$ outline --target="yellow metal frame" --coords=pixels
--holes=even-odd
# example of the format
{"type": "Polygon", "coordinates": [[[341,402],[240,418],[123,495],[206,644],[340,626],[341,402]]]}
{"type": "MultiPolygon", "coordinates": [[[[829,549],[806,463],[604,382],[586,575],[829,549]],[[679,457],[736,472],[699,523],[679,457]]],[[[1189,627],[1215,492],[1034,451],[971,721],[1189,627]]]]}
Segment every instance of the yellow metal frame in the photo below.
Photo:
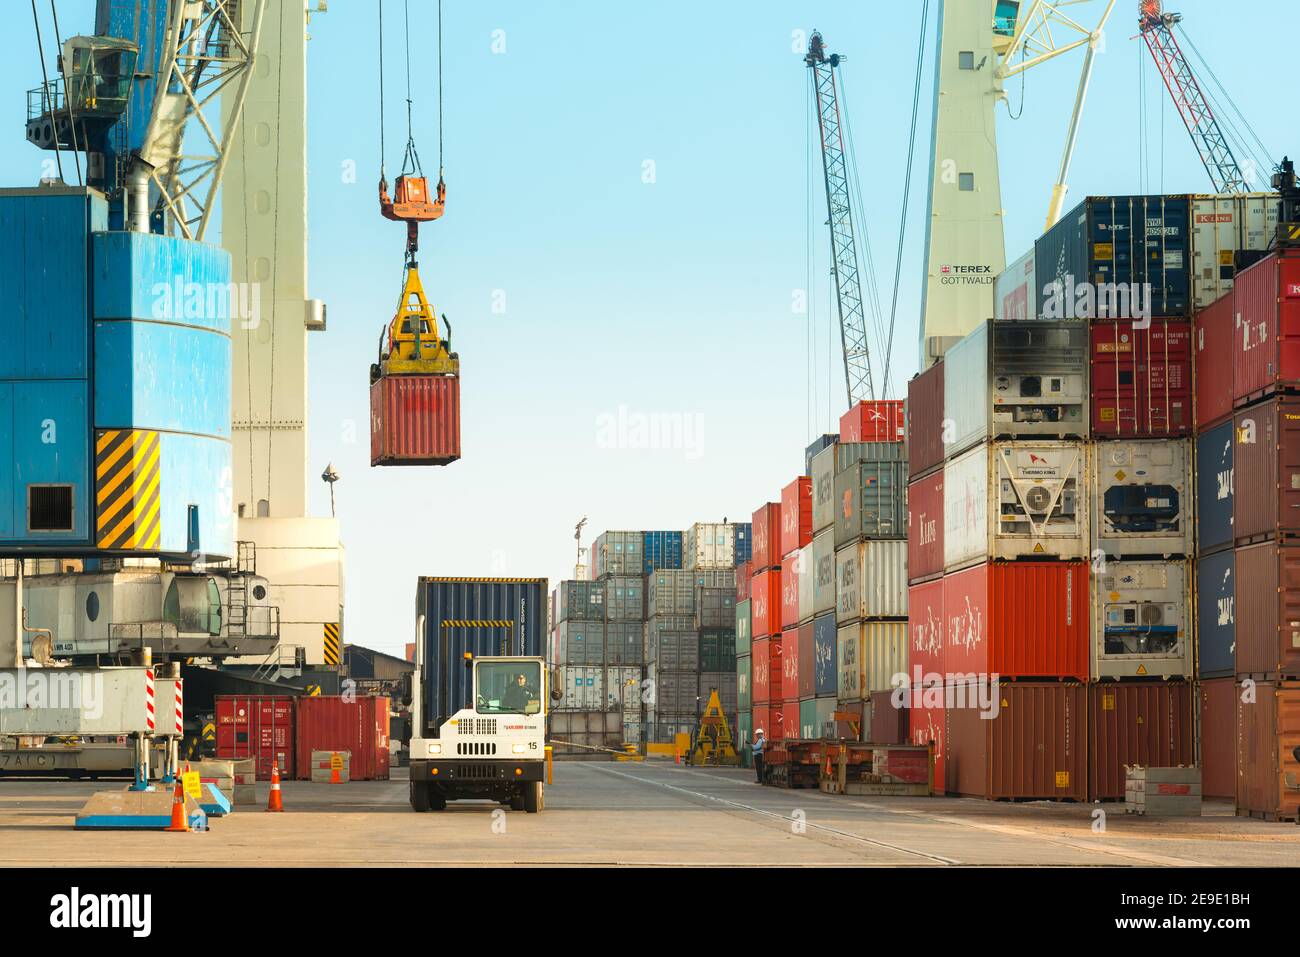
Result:
{"type": "Polygon", "coordinates": [[[449,340],[441,338],[436,311],[429,305],[416,265],[407,267],[405,283],[396,313],[389,326],[387,340],[388,352],[380,356],[382,372],[389,374],[432,374],[459,375],[459,358],[449,352],[449,340]]]}
{"type": "Polygon", "coordinates": [[[687,763],[691,765],[727,765],[738,766],[740,762],[735,750],[730,730],[720,703],[718,692],[713,690],[704,711],[694,745],[689,754],[687,763]]]}

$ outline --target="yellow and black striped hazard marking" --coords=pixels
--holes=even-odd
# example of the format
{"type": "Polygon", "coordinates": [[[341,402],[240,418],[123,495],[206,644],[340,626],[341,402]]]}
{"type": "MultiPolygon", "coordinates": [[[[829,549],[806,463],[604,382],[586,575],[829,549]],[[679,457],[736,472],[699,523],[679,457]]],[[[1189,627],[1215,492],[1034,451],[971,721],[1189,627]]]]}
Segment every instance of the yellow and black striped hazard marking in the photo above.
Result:
{"type": "Polygon", "coordinates": [[[323,627],[324,645],[324,664],[329,665],[339,665],[341,660],[339,634],[339,625],[335,623],[324,623],[323,627]]]}
{"type": "Polygon", "coordinates": [[[96,473],[96,544],[100,549],[157,549],[160,542],[160,437],[158,431],[121,429],[97,432],[95,463],[96,473]]]}
{"type": "Polygon", "coordinates": [[[1291,223],[1289,224],[1283,224],[1282,227],[1286,240],[1292,242],[1300,242],[1300,223],[1291,223]]]}
{"type": "Polygon", "coordinates": [[[506,620],[445,620],[441,623],[443,628],[480,628],[513,627],[514,622],[506,620]]]}
{"type": "Polygon", "coordinates": [[[307,695],[311,697],[321,696],[322,692],[322,687],[318,684],[309,684],[306,689],[307,695]]]}

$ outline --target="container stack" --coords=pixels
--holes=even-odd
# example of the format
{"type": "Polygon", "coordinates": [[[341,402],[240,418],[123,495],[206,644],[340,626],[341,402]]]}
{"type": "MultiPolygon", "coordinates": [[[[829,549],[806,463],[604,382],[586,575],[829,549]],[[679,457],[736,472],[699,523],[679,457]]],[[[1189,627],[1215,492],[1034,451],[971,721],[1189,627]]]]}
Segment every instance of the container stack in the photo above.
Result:
{"type": "Polygon", "coordinates": [[[1300,813],[1300,792],[1291,784],[1300,776],[1300,643],[1293,628],[1300,586],[1300,366],[1290,342],[1300,328],[1300,249],[1283,246],[1238,272],[1233,288],[1196,317],[1196,495],[1200,521],[1197,548],[1198,621],[1201,631],[1197,668],[1204,794],[1234,797],[1238,814],[1294,821],[1300,813]]]}
{"type": "Polygon", "coordinates": [[[784,723],[784,692],[782,680],[782,620],[783,614],[781,548],[781,504],[769,501],[760,506],[752,515],[753,543],[749,605],[750,627],[750,695],[752,702],[751,733],[761,728],[770,739],[781,737],[784,723]]]}
{"type": "Polygon", "coordinates": [[[783,697],[780,704],[782,738],[795,739],[802,737],[802,694],[810,690],[812,675],[804,677],[801,666],[812,663],[812,521],[811,476],[800,475],[782,489],[780,534],[782,612],[781,617],[782,636],[780,648],[781,688],[783,697]]]}
{"type": "MultiPolygon", "coordinates": [[[[819,712],[837,714],[838,735],[869,739],[873,694],[893,688],[896,676],[907,671],[907,582],[906,447],[901,440],[872,438],[866,441],[844,441],[818,454],[813,463],[814,519],[817,566],[814,647],[819,712]]],[[[879,401],[876,421],[897,422],[903,403],[879,401]]],[[[864,434],[842,419],[843,435],[864,434]]],[[[844,418],[857,417],[863,408],[860,404],[844,418]]],[[[886,430],[870,434],[893,434],[893,424],[886,430]]],[[[829,719],[819,714],[823,727],[829,719]]]]}

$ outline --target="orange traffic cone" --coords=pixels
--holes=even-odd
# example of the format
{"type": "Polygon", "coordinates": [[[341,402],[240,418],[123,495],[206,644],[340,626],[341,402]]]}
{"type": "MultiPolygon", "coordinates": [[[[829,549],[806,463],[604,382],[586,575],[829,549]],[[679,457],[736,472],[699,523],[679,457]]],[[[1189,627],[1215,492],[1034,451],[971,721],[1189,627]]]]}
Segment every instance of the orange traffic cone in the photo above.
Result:
{"type": "Polygon", "coordinates": [[[330,784],[342,784],[339,767],[332,760],[331,763],[331,775],[330,784]]]}
{"type": "Polygon", "coordinates": [[[280,778],[278,763],[273,763],[271,775],[271,788],[268,801],[268,805],[266,809],[269,812],[283,812],[280,778]]]}
{"type": "Polygon", "coordinates": [[[182,780],[178,777],[175,784],[171,814],[171,820],[166,832],[186,832],[190,830],[187,819],[184,790],[182,780]]]}

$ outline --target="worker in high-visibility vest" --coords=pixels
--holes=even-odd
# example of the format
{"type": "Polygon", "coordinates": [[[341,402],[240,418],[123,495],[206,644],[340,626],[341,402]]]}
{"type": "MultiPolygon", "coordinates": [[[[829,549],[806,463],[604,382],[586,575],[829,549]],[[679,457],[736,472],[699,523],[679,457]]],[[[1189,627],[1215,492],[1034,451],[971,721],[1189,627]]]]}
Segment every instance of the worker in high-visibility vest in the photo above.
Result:
{"type": "Polygon", "coordinates": [[[764,760],[763,753],[765,742],[764,732],[762,728],[757,728],[754,733],[754,737],[752,745],[752,751],[757,783],[761,785],[763,782],[764,760]]]}

